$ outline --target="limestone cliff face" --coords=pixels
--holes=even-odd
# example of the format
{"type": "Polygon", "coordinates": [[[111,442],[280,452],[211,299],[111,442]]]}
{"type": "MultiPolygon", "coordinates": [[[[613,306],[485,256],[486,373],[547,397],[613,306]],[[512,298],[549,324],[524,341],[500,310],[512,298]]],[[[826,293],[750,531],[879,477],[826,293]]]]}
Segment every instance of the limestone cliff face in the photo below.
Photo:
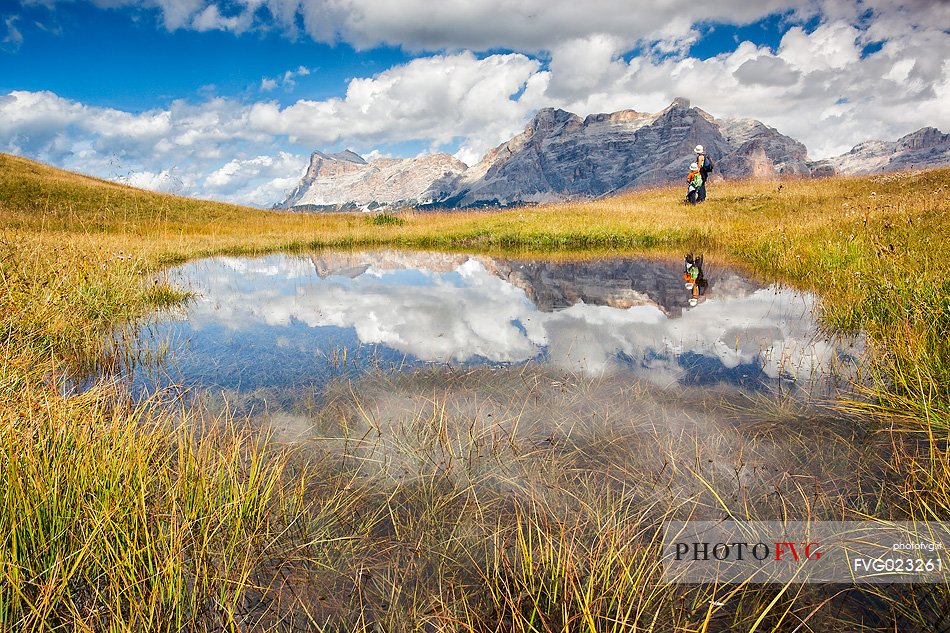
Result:
{"type": "Polygon", "coordinates": [[[347,209],[371,210],[379,208],[426,205],[447,196],[450,192],[449,184],[466,169],[466,165],[448,154],[433,154],[411,159],[394,159],[382,158],[369,162],[348,150],[342,153],[329,155],[318,152],[312,153],[310,165],[300,183],[277,208],[304,210],[332,210],[347,209]]]}
{"type": "Polygon", "coordinates": [[[779,175],[788,176],[809,176],[812,172],[812,168],[808,160],[806,147],[799,142],[782,134],[758,121],[750,119],[728,119],[720,121],[719,128],[727,143],[734,150],[724,156],[720,162],[722,168],[721,173],[738,178],[771,178],[779,175]]]}
{"type": "Polygon", "coordinates": [[[484,159],[459,179],[457,198],[452,200],[455,206],[503,205],[600,196],[623,189],[679,181],[686,176],[696,143],[706,143],[712,153],[721,148],[721,138],[711,132],[711,124],[699,111],[690,108],[688,102],[679,100],[658,114],[644,114],[629,110],[608,114],[592,115],[584,119],[562,110],[542,109],[519,136],[488,153],[484,159]]]}
{"type": "Polygon", "coordinates": [[[297,187],[289,193],[287,198],[274,207],[287,209],[303,204],[301,200],[308,195],[309,191],[318,180],[322,182],[345,181],[351,180],[352,175],[359,171],[367,163],[360,156],[348,150],[337,154],[327,154],[317,151],[311,155],[311,161],[306,172],[297,187]]]}
{"type": "Polygon", "coordinates": [[[379,159],[368,163],[352,152],[328,155],[316,151],[300,184],[278,208],[308,210],[372,209],[404,206],[454,208],[516,205],[575,199],[589,199],[634,189],[682,182],[694,157],[693,148],[701,143],[716,163],[713,179],[734,179],[825,176],[838,173],[857,174],[950,164],[950,136],[928,127],[892,143],[876,141],[861,144],[843,156],[816,162],[809,161],[805,145],[754,119],[718,119],[682,99],[678,99],[659,113],[642,113],[631,110],[581,117],[560,109],[542,108],[519,135],[487,152],[480,162],[470,168],[447,154],[435,154],[412,159],[379,159]]]}
{"type": "Polygon", "coordinates": [[[838,173],[849,175],[863,175],[907,169],[920,169],[950,165],[950,134],[945,134],[934,128],[928,126],[893,142],[879,141],[870,141],[859,144],[846,154],[828,160],[838,173]]]}

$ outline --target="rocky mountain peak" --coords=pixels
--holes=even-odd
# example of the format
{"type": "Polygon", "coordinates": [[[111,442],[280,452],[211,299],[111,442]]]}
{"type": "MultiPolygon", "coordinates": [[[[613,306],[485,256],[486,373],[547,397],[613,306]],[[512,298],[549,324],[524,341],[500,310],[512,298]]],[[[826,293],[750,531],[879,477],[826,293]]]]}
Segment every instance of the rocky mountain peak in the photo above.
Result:
{"type": "Polygon", "coordinates": [[[318,151],[312,152],[309,166],[300,185],[305,181],[312,182],[316,179],[338,177],[354,172],[367,163],[360,156],[349,150],[334,154],[328,154],[318,151]]]}
{"type": "Polygon", "coordinates": [[[536,133],[547,133],[558,130],[572,123],[581,123],[581,119],[576,115],[561,109],[553,108],[543,108],[536,113],[526,128],[526,132],[528,131],[536,133]]]}
{"type": "Polygon", "coordinates": [[[924,127],[917,131],[902,137],[897,141],[898,145],[904,150],[918,150],[938,146],[950,141],[950,134],[944,134],[938,129],[931,127],[924,127]]]}
{"type": "Polygon", "coordinates": [[[364,165],[366,162],[363,158],[354,152],[348,149],[344,150],[344,151],[332,154],[327,154],[317,151],[313,152],[311,156],[311,164],[316,160],[330,160],[348,162],[364,165]]]}
{"type": "Polygon", "coordinates": [[[676,97],[672,102],[663,112],[674,110],[686,111],[691,109],[691,103],[689,99],[682,97],[676,97]]]}
{"type": "Polygon", "coordinates": [[[853,175],[863,175],[882,172],[931,167],[950,163],[950,136],[933,127],[924,127],[893,142],[881,141],[869,141],[858,144],[845,154],[828,160],[838,173],[853,175]]]}
{"type": "Polygon", "coordinates": [[[310,164],[300,183],[277,208],[309,210],[368,210],[390,206],[419,206],[429,204],[448,195],[455,180],[468,166],[450,155],[442,153],[429,154],[413,158],[381,158],[368,162],[350,149],[336,154],[327,154],[317,151],[312,154],[310,164]]]}
{"type": "Polygon", "coordinates": [[[349,149],[332,155],[315,151],[302,181],[279,207],[313,210],[372,209],[403,206],[462,208],[517,205],[575,199],[590,199],[637,188],[682,182],[694,157],[693,147],[700,143],[716,163],[713,179],[827,176],[837,173],[856,174],[950,163],[950,136],[932,128],[924,128],[893,142],[873,141],[856,146],[846,155],[817,162],[809,161],[805,145],[754,119],[718,119],[693,105],[686,98],[678,98],[661,111],[651,114],[629,109],[580,117],[557,107],[540,109],[520,134],[488,151],[477,165],[468,167],[448,154],[432,154],[410,159],[379,159],[368,162],[349,149]]]}

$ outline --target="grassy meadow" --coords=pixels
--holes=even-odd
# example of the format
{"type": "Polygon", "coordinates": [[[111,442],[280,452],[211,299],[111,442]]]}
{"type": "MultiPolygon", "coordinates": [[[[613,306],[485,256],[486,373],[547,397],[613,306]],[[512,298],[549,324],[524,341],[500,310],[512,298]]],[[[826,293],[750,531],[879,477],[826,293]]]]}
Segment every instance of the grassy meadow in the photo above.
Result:
{"type": "Polygon", "coordinates": [[[686,208],[679,187],[638,192],[609,199],[498,211],[386,215],[278,213],[150,193],[0,154],[0,468],[4,483],[0,523],[0,629],[13,631],[292,630],[359,631],[924,631],[950,628],[950,588],[943,586],[664,586],[657,560],[657,530],[666,517],[950,520],[950,286],[946,245],[950,236],[950,169],[859,178],[713,184],[707,204],[686,208]],[[163,268],[197,257],[378,245],[576,257],[631,253],[680,258],[686,250],[820,295],[826,332],[867,333],[866,379],[852,399],[817,409],[783,401],[685,404],[648,385],[549,375],[543,370],[404,377],[381,374],[330,390],[303,418],[317,441],[290,441],[271,428],[200,403],[134,402],[121,386],[102,380],[80,395],[63,395],[62,377],[95,373],[123,352],[107,340],[115,328],[186,297],[163,280],[163,268]],[[755,419],[739,434],[737,421],[755,419]]]}

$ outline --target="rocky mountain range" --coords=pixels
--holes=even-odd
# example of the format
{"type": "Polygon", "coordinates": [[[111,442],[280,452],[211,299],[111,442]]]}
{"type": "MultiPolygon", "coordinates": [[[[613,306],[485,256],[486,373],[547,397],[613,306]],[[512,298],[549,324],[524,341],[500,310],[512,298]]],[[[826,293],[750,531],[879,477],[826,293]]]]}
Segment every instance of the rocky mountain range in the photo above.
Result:
{"type": "Polygon", "coordinates": [[[731,179],[847,175],[950,164],[950,136],[928,127],[893,142],[871,141],[859,145],[846,154],[828,160],[809,161],[805,145],[754,119],[718,119],[682,99],[678,99],[659,113],[647,114],[629,110],[581,117],[559,109],[542,108],[519,135],[489,151],[478,164],[469,167],[448,154],[438,153],[407,159],[380,158],[369,162],[349,150],[336,154],[313,153],[308,169],[298,186],[276,208],[306,211],[371,210],[409,206],[421,208],[476,208],[595,198],[629,190],[683,181],[693,157],[693,147],[701,143],[715,160],[714,177],[731,179]]]}
{"type": "MultiPolygon", "coordinates": [[[[327,251],[312,255],[310,259],[320,278],[332,276],[358,277],[369,269],[382,270],[417,269],[438,272],[451,272],[472,258],[492,274],[523,290],[527,298],[542,312],[551,312],[582,303],[595,306],[608,306],[623,309],[650,304],[672,319],[681,316],[689,304],[690,293],[684,289],[681,264],[677,261],[657,261],[634,258],[618,258],[553,262],[549,261],[434,252],[381,249],[370,251],[327,251]]],[[[710,267],[706,272],[707,286],[705,296],[720,299],[744,297],[763,287],[731,270],[710,267]]]]}
{"type": "Polygon", "coordinates": [[[876,173],[950,165],[950,134],[945,134],[936,128],[926,127],[905,136],[894,142],[870,141],[859,144],[847,153],[828,160],[837,173],[848,175],[864,175],[876,173]]]}
{"type": "Polygon", "coordinates": [[[337,154],[312,153],[309,167],[300,183],[277,208],[316,211],[374,209],[381,207],[417,206],[436,203],[444,197],[444,192],[467,168],[466,164],[447,154],[439,153],[404,159],[381,158],[370,162],[348,150],[337,154]]]}

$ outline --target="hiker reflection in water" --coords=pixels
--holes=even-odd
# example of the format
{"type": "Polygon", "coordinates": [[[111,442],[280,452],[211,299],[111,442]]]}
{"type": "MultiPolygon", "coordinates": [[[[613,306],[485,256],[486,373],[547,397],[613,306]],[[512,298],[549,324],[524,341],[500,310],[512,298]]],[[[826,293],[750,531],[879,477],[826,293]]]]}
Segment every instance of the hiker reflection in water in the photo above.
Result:
{"type": "Polygon", "coordinates": [[[699,255],[694,257],[692,253],[687,253],[685,259],[683,277],[686,289],[691,293],[689,301],[689,306],[697,306],[701,296],[705,294],[705,290],[708,284],[703,272],[703,255],[699,255]]]}

